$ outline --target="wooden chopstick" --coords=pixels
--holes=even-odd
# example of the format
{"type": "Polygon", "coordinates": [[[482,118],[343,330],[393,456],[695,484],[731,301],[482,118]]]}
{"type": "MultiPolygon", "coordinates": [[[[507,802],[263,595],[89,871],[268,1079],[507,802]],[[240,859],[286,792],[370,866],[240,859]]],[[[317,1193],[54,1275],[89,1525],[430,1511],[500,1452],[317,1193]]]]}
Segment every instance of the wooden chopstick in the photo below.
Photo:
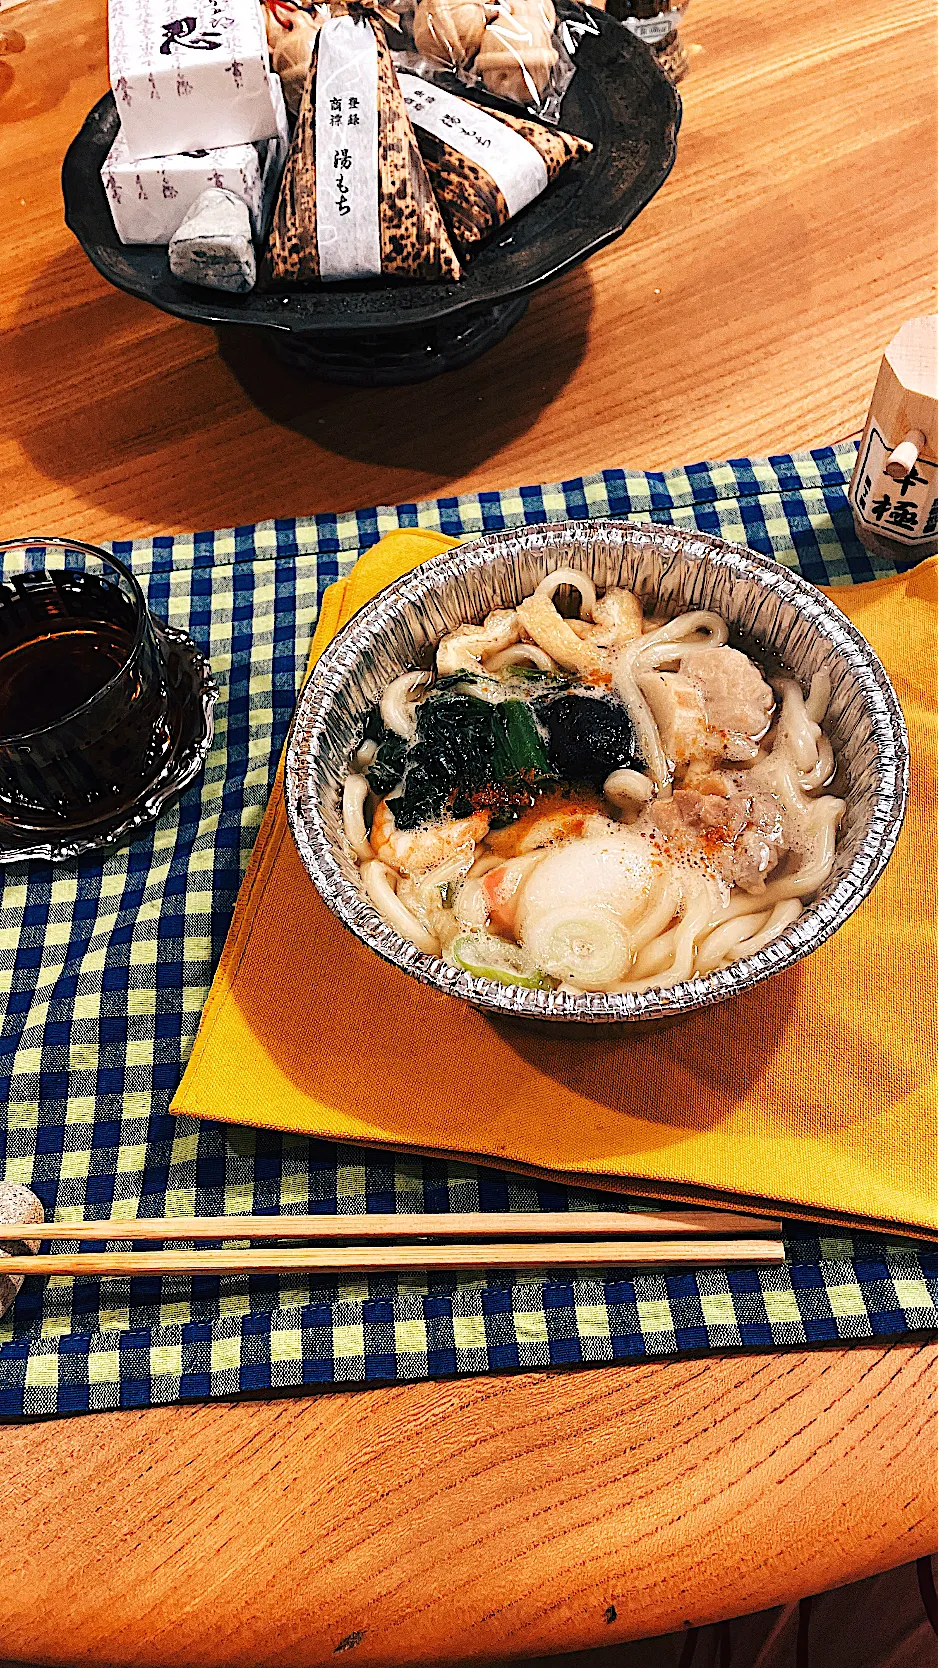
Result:
{"type": "Polygon", "coordinates": [[[65,1241],[204,1241],[241,1239],[295,1241],[402,1241],[419,1238],[473,1240],[616,1238],[760,1235],[780,1236],[780,1220],[734,1212],[704,1209],[670,1212],[580,1211],[564,1212],[495,1212],[416,1214],[243,1216],[56,1222],[0,1225],[0,1243],[16,1240],[65,1241]]]}
{"type": "Polygon", "coordinates": [[[258,1250],[154,1251],[16,1255],[2,1260],[2,1273],[97,1278],[117,1278],[141,1275],[234,1275],[268,1273],[316,1272],[326,1274],[380,1272],[413,1269],[436,1271],[511,1269],[541,1269],[551,1267],[665,1267],[686,1264],[779,1264],[786,1254],[781,1240],[753,1238],[733,1240],[635,1240],[429,1245],[332,1246],[258,1250]]]}

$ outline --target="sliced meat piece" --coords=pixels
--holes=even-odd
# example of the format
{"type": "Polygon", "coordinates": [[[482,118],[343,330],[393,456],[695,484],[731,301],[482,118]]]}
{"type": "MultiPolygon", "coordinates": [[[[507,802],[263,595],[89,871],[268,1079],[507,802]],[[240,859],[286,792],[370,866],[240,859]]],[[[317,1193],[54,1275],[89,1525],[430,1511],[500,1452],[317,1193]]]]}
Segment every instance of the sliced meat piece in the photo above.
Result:
{"type": "Polygon", "coordinates": [[[784,848],[783,807],[773,795],[732,793],[725,795],[681,788],[670,799],[658,801],[644,812],[635,826],[663,836],[670,847],[688,855],[702,854],[728,884],[740,886],[744,891],[756,891],[778,863],[784,848]]]}
{"type": "Polygon", "coordinates": [[[756,794],[751,798],[748,823],[734,844],[734,857],[731,878],[736,885],[749,892],[758,891],[767,875],[775,869],[784,851],[783,807],[773,794],[756,794]]]}
{"type": "Polygon", "coordinates": [[[672,804],[687,826],[715,836],[725,842],[732,842],[742,833],[747,824],[750,802],[742,795],[723,796],[684,789],[677,792],[673,797],[672,804]]]}
{"type": "Polygon", "coordinates": [[[740,783],[737,777],[743,773],[736,774],[715,768],[711,759],[693,760],[685,773],[682,784],[685,789],[695,789],[704,794],[727,796],[740,790],[740,783]]]}
{"type": "Polygon", "coordinates": [[[774,709],[774,695],[756,664],[744,654],[728,646],[687,650],[682,658],[682,670],[702,696],[708,728],[723,735],[727,740],[722,756],[730,760],[741,760],[756,757],[758,739],[766,732],[774,709]]]}
{"type": "Polygon", "coordinates": [[[715,757],[709,731],[703,697],[699,689],[680,673],[653,672],[641,675],[639,679],[640,688],[648,703],[658,728],[665,754],[680,771],[697,757],[715,757]]]}
{"type": "Polygon", "coordinates": [[[727,646],[692,648],[683,652],[680,671],[644,673],[638,680],[655,718],[665,751],[680,775],[692,762],[708,767],[721,760],[733,762],[752,761],[758,754],[758,739],[766,733],[774,708],[774,695],[757,666],[742,653],[727,646]]]}

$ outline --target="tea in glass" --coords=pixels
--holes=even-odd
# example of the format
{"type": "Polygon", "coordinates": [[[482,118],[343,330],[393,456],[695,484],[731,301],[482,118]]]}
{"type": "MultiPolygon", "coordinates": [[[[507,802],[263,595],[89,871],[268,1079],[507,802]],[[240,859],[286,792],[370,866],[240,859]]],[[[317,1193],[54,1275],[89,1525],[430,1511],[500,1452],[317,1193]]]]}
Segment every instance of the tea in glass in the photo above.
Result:
{"type": "Polygon", "coordinates": [[[134,800],[170,766],[173,744],[162,637],[133,574],[114,556],[76,541],[27,539],[0,544],[0,819],[23,829],[64,831],[100,822],[134,800]]]}

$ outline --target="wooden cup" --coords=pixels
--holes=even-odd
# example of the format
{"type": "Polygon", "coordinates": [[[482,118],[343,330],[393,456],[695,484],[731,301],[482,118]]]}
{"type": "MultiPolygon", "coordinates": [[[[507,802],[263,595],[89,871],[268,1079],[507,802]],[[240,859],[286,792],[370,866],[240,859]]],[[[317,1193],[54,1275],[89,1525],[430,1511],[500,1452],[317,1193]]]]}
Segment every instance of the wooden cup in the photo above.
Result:
{"type": "Polygon", "coordinates": [[[881,364],[849,490],[849,496],[857,535],[870,551],[905,563],[937,553],[937,319],[934,315],[908,321],[890,342],[881,364]]]}

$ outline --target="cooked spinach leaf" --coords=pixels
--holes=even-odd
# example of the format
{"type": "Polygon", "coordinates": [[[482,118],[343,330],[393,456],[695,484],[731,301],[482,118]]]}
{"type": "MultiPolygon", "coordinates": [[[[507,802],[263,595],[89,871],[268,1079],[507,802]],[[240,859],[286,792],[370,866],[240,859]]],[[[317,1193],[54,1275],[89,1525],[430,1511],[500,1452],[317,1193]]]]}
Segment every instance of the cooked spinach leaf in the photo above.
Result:
{"type": "Polygon", "coordinates": [[[494,828],[514,821],[549,784],[560,781],[601,783],[614,768],[642,763],[633,726],[625,709],[607,696],[571,692],[569,680],[528,668],[512,668],[513,684],[498,702],[469,692],[467,684],[500,686],[494,680],[464,672],[437,680],[415,709],[415,737],[410,744],[383,727],[378,752],[367,773],[370,788],[382,798],[401,783],[401,791],[394,801],[395,822],[401,830],[487,810],[494,828]]]}
{"type": "Polygon", "coordinates": [[[380,742],[376,756],[366,771],[366,775],[370,788],[380,797],[385,797],[400,780],[404,770],[408,747],[408,743],[404,738],[389,730],[384,730],[383,738],[380,742]]]}
{"type": "Polygon", "coordinates": [[[552,776],[547,753],[528,703],[511,699],[494,704],[464,692],[456,693],[451,687],[439,692],[437,686],[417,708],[417,735],[408,753],[402,796],[395,801],[396,825],[405,829],[447,817],[463,817],[485,808],[498,824],[513,820],[533,801],[540,784],[552,776]]]}

